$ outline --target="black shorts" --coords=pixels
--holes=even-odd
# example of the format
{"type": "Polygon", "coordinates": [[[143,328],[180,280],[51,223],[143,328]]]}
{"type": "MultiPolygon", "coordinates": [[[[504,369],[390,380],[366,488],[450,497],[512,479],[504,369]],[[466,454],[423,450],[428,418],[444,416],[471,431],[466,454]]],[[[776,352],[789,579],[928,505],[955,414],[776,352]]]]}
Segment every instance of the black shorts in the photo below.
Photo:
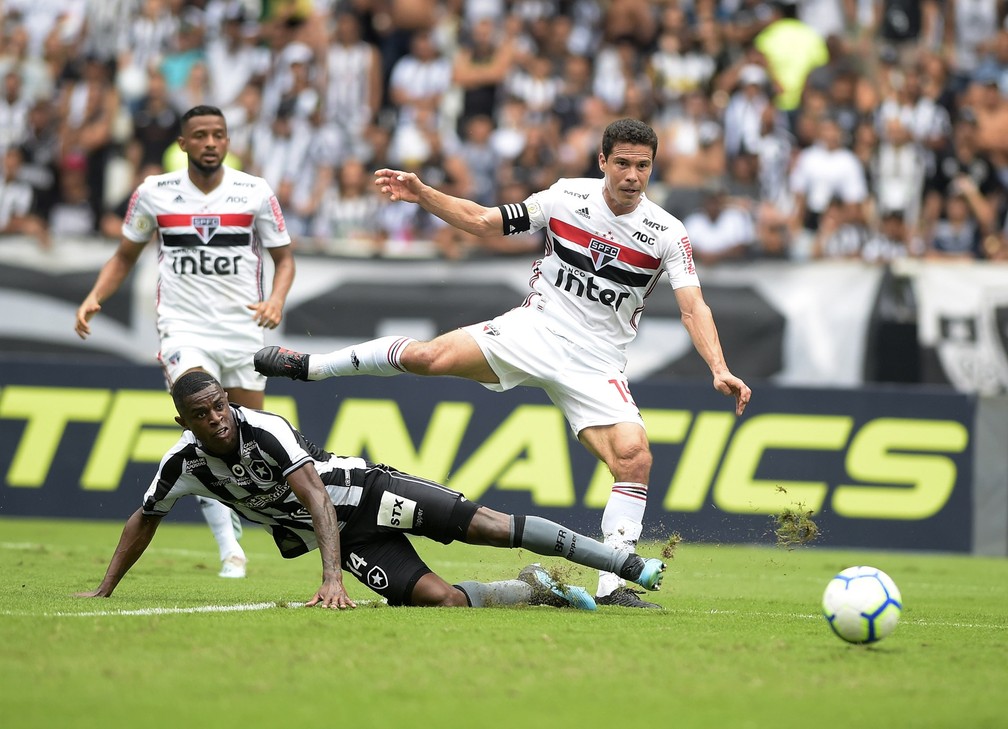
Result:
{"type": "Polygon", "coordinates": [[[351,482],[363,488],[362,500],[340,533],[342,566],[367,586],[385,598],[390,605],[408,605],[414,588],[419,579],[432,571],[421,559],[406,536],[411,534],[428,538],[446,544],[456,540],[463,540],[479,505],[466,499],[462,494],[434,482],[405,473],[384,465],[378,465],[365,469],[351,471],[351,482]]]}

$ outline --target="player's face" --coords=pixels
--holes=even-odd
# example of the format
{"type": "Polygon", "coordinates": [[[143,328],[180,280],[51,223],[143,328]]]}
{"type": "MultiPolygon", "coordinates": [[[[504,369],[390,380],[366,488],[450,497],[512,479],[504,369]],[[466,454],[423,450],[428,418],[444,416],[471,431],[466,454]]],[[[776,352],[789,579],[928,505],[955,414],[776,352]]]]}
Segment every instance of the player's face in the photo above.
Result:
{"type": "Polygon", "coordinates": [[[640,201],[642,195],[647,186],[653,168],[653,157],[651,146],[621,142],[615,144],[608,158],[599,154],[599,165],[605,176],[604,187],[604,197],[611,210],[617,214],[633,211],[640,201]]]}
{"type": "Polygon", "coordinates": [[[228,150],[229,140],[225,121],[221,116],[195,116],[184,123],[179,142],[180,147],[187,155],[189,164],[207,175],[217,171],[223,162],[228,150]]]}
{"type": "Polygon", "coordinates": [[[215,455],[225,455],[234,451],[238,445],[238,432],[234,414],[229,406],[226,392],[218,385],[210,385],[184,399],[179,419],[184,427],[192,431],[207,451],[215,455]]]}

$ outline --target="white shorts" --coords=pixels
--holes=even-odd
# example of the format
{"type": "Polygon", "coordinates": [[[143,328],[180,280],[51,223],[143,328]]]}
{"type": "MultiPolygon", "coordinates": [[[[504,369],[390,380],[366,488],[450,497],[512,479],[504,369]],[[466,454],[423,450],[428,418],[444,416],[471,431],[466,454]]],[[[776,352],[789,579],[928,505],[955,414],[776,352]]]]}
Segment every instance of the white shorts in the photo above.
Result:
{"type": "Polygon", "coordinates": [[[162,341],[158,359],[162,367],[168,387],[182,374],[191,369],[200,368],[217,378],[224,388],[239,388],[255,391],[264,391],[266,386],[266,377],[255,371],[253,361],[256,350],[244,346],[240,348],[229,348],[228,343],[189,335],[167,336],[162,341]]]}
{"type": "Polygon", "coordinates": [[[546,318],[536,310],[529,308],[517,308],[491,320],[463,328],[476,342],[501,383],[482,383],[487,388],[499,392],[521,385],[541,388],[562,412],[575,435],[585,428],[627,422],[644,426],[639,410],[634,402],[620,364],[610,362],[573,341],[550,330],[546,318]]]}

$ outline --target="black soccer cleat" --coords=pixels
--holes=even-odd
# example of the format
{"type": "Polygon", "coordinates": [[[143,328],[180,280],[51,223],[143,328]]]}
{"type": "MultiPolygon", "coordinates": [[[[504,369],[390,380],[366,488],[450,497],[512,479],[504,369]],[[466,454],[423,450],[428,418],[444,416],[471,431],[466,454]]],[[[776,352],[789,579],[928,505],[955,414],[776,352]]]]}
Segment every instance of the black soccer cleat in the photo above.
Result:
{"type": "Polygon", "coordinates": [[[260,349],[254,356],[254,367],[256,371],[268,377],[285,377],[295,380],[308,381],[308,361],[309,355],[276,346],[270,346],[260,349]]]}
{"type": "Polygon", "coordinates": [[[612,606],[636,608],[657,609],[663,609],[661,605],[642,600],[637,596],[645,592],[626,587],[620,587],[608,595],[595,598],[596,604],[600,606],[612,606]]]}

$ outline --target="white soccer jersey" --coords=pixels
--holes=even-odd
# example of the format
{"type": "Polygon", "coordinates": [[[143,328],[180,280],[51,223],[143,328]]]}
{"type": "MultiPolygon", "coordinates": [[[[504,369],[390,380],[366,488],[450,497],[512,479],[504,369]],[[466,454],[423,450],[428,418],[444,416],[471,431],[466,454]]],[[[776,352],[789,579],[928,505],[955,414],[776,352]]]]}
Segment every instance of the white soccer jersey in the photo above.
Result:
{"type": "Polygon", "coordinates": [[[283,418],[273,414],[232,405],[239,433],[239,457],[223,459],[206,452],[191,431],[186,430],[161,461],[158,472],[144,496],[142,508],[145,514],[163,515],[168,513],[181,496],[198,495],[223,501],[242,516],[269,529],[284,557],[293,557],[316,548],[317,542],[310,513],[296,497],[287,483],[286,476],[301,467],[315,467],[336,510],[340,530],[361,500],[362,487],[351,484],[350,470],[366,468],[368,464],[361,458],[335,456],[309,441],[283,418]]]}
{"type": "Polygon", "coordinates": [[[261,344],[263,333],[246,306],[263,300],[263,249],[287,245],[291,242],[277,198],[264,179],[225,167],[221,184],[207,195],[193,185],[186,170],[148,177],[132,194],[122,228],[124,237],[141,244],[148,242],[156,230],[159,239],[157,303],[158,328],[161,337],[184,335],[226,339],[237,347],[244,338],[250,348],[261,344]]]}
{"type": "Polygon", "coordinates": [[[615,216],[603,198],[603,179],[562,179],[546,190],[535,193],[526,200],[527,222],[515,205],[504,206],[505,235],[546,228],[546,256],[534,264],[531,282],[532,292],[524,303],[549,315],[558,332],[614,358],[624,358],[627,345],[634,339],[647,297],[665,272],[674,288],[699,285],[686,228],[677,218],[643,196],[634,212],[615,216]]]}

